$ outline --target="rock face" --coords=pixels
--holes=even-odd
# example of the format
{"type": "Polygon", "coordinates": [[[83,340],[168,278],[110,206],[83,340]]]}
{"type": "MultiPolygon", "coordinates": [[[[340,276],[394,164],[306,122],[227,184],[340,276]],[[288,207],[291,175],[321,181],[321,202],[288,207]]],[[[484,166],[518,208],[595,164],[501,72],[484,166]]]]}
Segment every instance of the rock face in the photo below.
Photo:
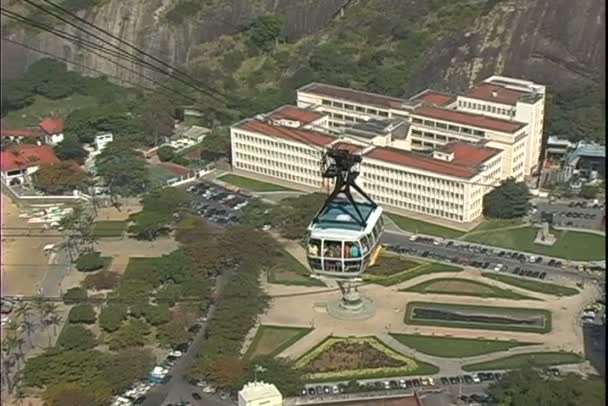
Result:
{"type": "MultiPolygon", "coordinates": [[[[605,0],[486,0],[484,13],[466,31],[446,39],[429,51],[428,63],[411,82],[406,95],[429,86],[453,90],[463,89],[491,74],[498,73],[535,80],[556,87],[565,86],[574,81],[605,81],[605,0]]],[[[296,38],[316,32],[329,23],[342,6],[349,4],[354,0],[202,0],[204,10],[196,16],[189,16],[181,24],[171,24],[162,16],[180,0],[106,0],[102,5],[81,14],[86,19],[175,66],[187,63],[197,45],[217,38],[221,35],[240,31],[257,16],[269,13],[285,14],[289,37],[296,38]]],[[[34,35],[22,32],[9,33],[4,30],[3,35],[51,53],[69,58],[96,70],[131,81],[143,81],[137,74],[116,66],[109,59],[78,50],[76,46],[49,34],[34,35]]],[[[42,55],[2,42],[2,77],[9,77],[19,73],[42,55]]],[[[143,70],[133,64],[119,62],[138,72],[143,70]]],[[[86,34],[78,34],[74,27],[61,28],[86,38],[86,34]]],[[[408,2],[397,2],[394,7],[408,7],[408,2]]]]}
{"type": "MultiPolygon", "coordinates": [[[[215,39],[223,34],[234,33],[243,29],[257,16],[276,13],[285,16],[288,37],[297,38],[317,31],[327,24],[342,7],[351,2],[347,0],[232,0],[228,1],[218,0],[201,1],[202,11],[194,16],[188,16],[181,24],[172,24],[164,18],[165,13],[173,8],[179,0],[106,0],[101,6],[79,13],[81,17],[175,66],[180,66],[188,62],[190,53],[195,46],[201,43],[215,39]]],[[[77,46],[48,33],[34,35],[30,32],[3,32],[3,36],[69,59],[89,67],[126,80],[141,81],[137,74],[117,66],[108,59],[78,50],[77,46]]],[[[21,73],[27,66],[43,56],[3,41],[2,45],[2,67],[3,77],[10,77],[21,73]]],[[[60,29],[83,38],[91,39],[88,35],[79,31],[73,27],[63,27],[60,29]]],[[[142,69],[132,64],[119,61],[126,66],[141,73],[142,69]]]]}
{"type": "Polygon", "coordinates": [[[431,50],[431,56],[427,65],[410,85],[410,93],[430,86],[457,91],[466,88],[491,74],[498,73],[516,77],[526,78],[560,88],[577,81],[587,81],[604,82],[606,56],[605,41],[605,0],[509,0],[505,1],[494,1],[487,5],[485,14],[477,19],[469,30],[446,40],[431,50]]]}

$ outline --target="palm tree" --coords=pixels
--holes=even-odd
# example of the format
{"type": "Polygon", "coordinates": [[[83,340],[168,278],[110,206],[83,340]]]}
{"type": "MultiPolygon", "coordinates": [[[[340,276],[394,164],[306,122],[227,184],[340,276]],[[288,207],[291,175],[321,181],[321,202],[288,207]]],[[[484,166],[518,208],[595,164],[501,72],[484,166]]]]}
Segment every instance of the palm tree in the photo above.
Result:
{"type": "Polygon", "coordinates": [[[26,334],[30,348],[34,348],[31,338],[32,334],[35,332],[35,328],[36,324],[31,320],[23,320],[22,325],[23,328],[26,334]]]}
{"type": "Polygon", "coordinates": [[[30,320],[30,316],[33,310],[33,306],[28,303],[22,302],[19,306],[15,311],[16,317],[22,319],[21,325],[26,333],[30,347],[32,346],[31,337],[34,331],[35,324],[30,320]]]}
{"type": "Polygon", "coordinates": [[[6,384],[9,394],[12,393],[12,387],[11,370],[13,365],[12,356],[12,352],[16,347],[16,343],[13,336],[7,335],[3,342],[3,346],[1,364],[2,366],[1,371],[3,372],[4,380],[6,384]]]}
{"type": "MultiPolygon", "coordinates": [[[[57,336],[57,326],[61,324],[62,320],[63,320],[61,316],[55,313],[56,314],[51,314],[48,319],[49,324],[53,326],[53,336],[57,336]]],[[[51,337],[49,333],[49,346],[51,346],[51,337]]]]}
{"type": "Polygon", "coordinates": [[[43,296],[41,295],[37,295],[33,298],[33,302],[32,302],[34,310],[38,313],[39,320],[39,324],[43,327],[44,312],[44,308],[45,310],[46,303],[43,296]]]}
{"type": "Polygon", "coordinates": [[[20,336],[16,336],[15,338],[14,336],[14,345],[17,347],[18,351],[14,355],[17,362],[17,366],[19,367],[19,362],[24,359],[23,349],[22,347],[24,343],[24,339],[20,336]]]}

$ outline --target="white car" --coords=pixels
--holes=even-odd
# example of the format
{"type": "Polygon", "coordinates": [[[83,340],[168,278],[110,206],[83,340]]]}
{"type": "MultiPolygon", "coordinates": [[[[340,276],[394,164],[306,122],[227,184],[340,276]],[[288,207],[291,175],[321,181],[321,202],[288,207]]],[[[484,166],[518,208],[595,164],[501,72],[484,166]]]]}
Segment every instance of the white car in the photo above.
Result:
{"type": "Polygon", "coordinates": [[[183,355],[181,351],[175,350],[168,354],[168,356],[178,358],[182,356],[183,355]]]}
{"type": "Polygon", "coordinates": [[[208,386],[204,387],[202,391],[205,393],[215,393],[216,391],[216,389],[212,386],[208,386]]]}
{"type": "Polygon", "coordinates": [[[405,388],[406,386],[405,380],[404,379],[400,379],[399,381],[399,385],[401,388],[405,388]]]}
{"type": "Polygon", "coordinates": [[[430,384],[430,382],[428,378],[425,377],[420,379],[422,386],[429,386],[430,384]]]}
{"type": "Polygon", "coordinates": [[[473,374],[472,377],[474,383],[480,383],[481,381],[478,375],[479,374],[473,374]]]}
{"type": "Polygon", "coordinates": [[[433,386],[434,385],[434,381],[433,378],[428,377],[430,378],[428,378],[429,384],[429,385],[433,386]]]}
{"type": "Polygon", "coordinates": [[[272,228],[271,225],[265,225],[262,227],[262,231],[268,231],[272,228]]]}
{"type": "Polygon", "coordinates": [[[412,235],[409,239],[409,241],[416,241],[418,237],[417,235],[412,235]]]}

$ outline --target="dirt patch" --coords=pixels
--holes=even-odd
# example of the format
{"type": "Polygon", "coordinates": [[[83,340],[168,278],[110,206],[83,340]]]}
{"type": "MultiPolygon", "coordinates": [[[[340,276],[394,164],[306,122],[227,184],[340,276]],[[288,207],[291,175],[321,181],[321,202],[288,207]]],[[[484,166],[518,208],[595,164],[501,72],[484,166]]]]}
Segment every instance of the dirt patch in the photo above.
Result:
{"type": "Polygon", "coordinates": [[[358,343],[336,342],[308,363],[304,369],[308,372],[314,373],[329,372],[350,370],[369,369],[395,367],[402,367],[404,363],[385,354],[367,343],[358,343]]]}

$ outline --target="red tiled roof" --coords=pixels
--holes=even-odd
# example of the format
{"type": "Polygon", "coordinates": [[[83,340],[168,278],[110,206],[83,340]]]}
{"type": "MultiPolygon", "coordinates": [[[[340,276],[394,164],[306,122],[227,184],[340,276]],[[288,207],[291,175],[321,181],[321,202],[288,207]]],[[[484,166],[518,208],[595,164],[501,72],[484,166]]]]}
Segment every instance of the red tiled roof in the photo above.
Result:
{"type": "Polygon", "coordinates": [[[319,146],[324,146],[336,140],[336,138],[323,133],[306,130],[294,129],[285,127],[275,126],[258,120],[253,119],[243,122],[236,127],[243,130],[251,131],[259,134],[286,139],[295,142],[307,144],[313,144],[319,146]]]}
{"type": "Polygon", "coordinates": [[[189,174],[193,172],[192,169],[175,164],[164,162],[160,163],[157,165],[179,176],[184,176],[189,174]]]}
{"type": "Polygon", "coordinates": [[[454,100],[454,96],[428,89],[418,95],[413,97],[411,100],[415,100],[420,101],[424,103],[437,105],[439,106],[443,106],[449,103],[454,100]]]}
{"type": "Polygon", "coordinates": [[[19,169],[23,169],[29,167],[55,163],[60,161],[55,154],[52,148],[46,145],[41,146],[29,145],[20,145],[9,148],[7,151],[1,151],[0,164],[1,171],[9,171],[19,169]]]}
{"type": "Polygon", "coordinates": [[[50,135],[59,134],[63,133],[64,127],[64,121],[61,119],[46,118],[41,121],[39,125],[41,129],[50,135]]]}
{"type": "Polygon", "coordinates": [[[391,148],[376,148],[364,155],[369,158],[387,162],[398,165],[454,177],[465,178],[469,178],[476,174],[480,164],[499,153],[501,151],[496,149],[471,145],[458,144],[448,144],[446,152],[454,152],[454,159],[450,162],[440,160],[410,152],[391,148]]]}
{"type": "Polygon", "coordinates": [[[465,94],[466,97],[478,99],[491,102],[513,105],[526,93],[521,91],[506,88],[499,85],[487,83],[481,83],[468,90],[465,94]]]}
{"type": "Polygon", "coordinates": [[[324,115],[314,111],[313,111],[292,106],[284,106],[270,114],[269,118],[278,120],[283,119],[297,121],[301,122],[302,124],[306,124],[319,119],[324,115]]]}
{"type": "Polygon", "coordinates": [[[513,133],[522,128],[526,124],[517,122],[497,119],[475,114],[429,106],[423,106],[415,110],[415,114],[421,116],[460,124],[502,132],[513,133]]]}
{"type": "Polygon", "coordinates": [[[40,137],[45,134],[39,129],[8,129],[2,128],[0,131],[0,136],[3,137],[40,137]]]}
{"type": "Polygon", "coordinates": [[[299,89],[299,90],[303,92],[321,95],[366,105],[373,105],[385,108],[399,108],[404,104],[410,105],[411,103],[404,99],[397,98],[386,96],[335,86],[317,83],[312,83],[299,89]]]}

